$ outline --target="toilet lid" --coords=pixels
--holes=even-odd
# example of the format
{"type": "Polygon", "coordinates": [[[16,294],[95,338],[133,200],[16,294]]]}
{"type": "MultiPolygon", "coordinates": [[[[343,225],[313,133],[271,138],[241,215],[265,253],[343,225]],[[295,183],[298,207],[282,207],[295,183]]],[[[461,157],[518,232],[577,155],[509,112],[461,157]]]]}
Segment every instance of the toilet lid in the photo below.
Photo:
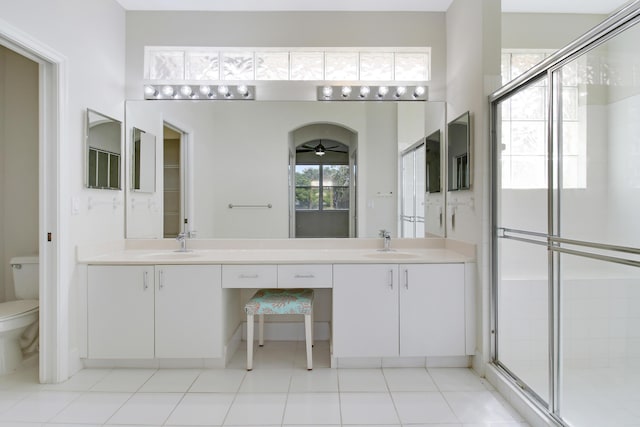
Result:
{"type": "Polygon", "coordinates": [[[0,303],[0,319],[6,319],[15,316],[20,315],[38,308],[39,306],[39,300],[18,300],[16,301],[12,301],[0,303]]]}

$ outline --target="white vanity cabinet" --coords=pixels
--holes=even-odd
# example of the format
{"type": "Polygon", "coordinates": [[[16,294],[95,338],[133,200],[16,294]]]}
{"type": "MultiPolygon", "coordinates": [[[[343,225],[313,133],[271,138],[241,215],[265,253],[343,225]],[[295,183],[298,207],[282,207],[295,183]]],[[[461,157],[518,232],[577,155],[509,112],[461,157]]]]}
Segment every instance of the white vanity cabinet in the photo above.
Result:
{"type": "Polygon", "coordinates": [[[465,264],[455,264],[409,264],[405,265],[385,264],[356,264],[334,265],[333,310],[333,355],[337,357],[388,357],[409,356],[420,357],[443,356],[465,356],[465,264]]]}
{"type": "Polygon", "coordinates": [[[221,290],[220,265],[173,265],[141,266],[89,265],[88,270],[88,305],[87,309],[88,331],[88,358],[97,359],[205,358],[216,358],[222,355],[221,307],[221,290]]]}

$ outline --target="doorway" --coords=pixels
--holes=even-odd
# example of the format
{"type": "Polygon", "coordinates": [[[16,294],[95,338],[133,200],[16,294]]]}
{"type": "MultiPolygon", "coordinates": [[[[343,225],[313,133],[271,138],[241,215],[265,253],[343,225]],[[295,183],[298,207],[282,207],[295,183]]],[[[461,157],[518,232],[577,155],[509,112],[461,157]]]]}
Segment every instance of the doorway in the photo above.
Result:
{"type": "Polygon", "coordinates": [[[70,272],[60,269],[61,252],[71,253],[69,241],[70,220],[68,215],[59,215],[58,206],[62,206],[62,193],[68,178],[61,175],[68,157],[60,142],[66,131],[65,126],[68,121],[68,116],[61,100],[66,91],[66,61],[63,56],[27,37],[20,31],[0,21],[0,45],[36,63],[37,67],[37,104],[36,108],[37,122],[37,174],[32,174],[37,183],[37,223],[35,240],[39,255],[39,297],[40,301],[39,316],[39,379],[41,383],[56,383],[67,379],[69,375],[68,341],[69,327],[67,289],[61,289],[61,283],[70,283],[70,272]]]}

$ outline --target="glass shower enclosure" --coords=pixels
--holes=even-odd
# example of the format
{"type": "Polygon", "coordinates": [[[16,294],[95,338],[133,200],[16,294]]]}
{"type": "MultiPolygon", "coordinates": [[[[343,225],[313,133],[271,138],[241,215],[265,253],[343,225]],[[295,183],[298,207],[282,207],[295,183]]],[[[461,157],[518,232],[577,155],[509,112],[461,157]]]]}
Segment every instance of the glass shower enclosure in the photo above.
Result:
{"type": "Polygon", "coordinates": [[[640,42],[640,2],[635,2],[617,12],[585,36],[548,58],[491,96],[493,161],[492,266],[492,359],[497,368],[523,391],[524,395],[560,424],[580,427],[640,425],[640,216],[640,42]]]}

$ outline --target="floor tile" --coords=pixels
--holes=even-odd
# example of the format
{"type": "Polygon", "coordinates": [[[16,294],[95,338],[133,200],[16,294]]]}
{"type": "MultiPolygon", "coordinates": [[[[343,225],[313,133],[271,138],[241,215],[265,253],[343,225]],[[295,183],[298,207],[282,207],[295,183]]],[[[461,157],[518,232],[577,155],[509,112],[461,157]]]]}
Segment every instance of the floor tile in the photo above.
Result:
{"type": "Polygon", "coordinates": [[[160,369],[153,374],[142,386],[138,391],[143,392],[186,392],[192,385],[199,375],[201,371],[197,369],[160,369]]]}
{"type": "Polygon", "coordinates": [[[392,397],[400,419],[403,424],[430,423],[455,423],[460,421],[456,416],[449,406],[447,402],[439,392],[392,392],[392,397]]]}
{"type": "Polygon", "coordinates": [[[30,394],[31,393],[26,391],[12,390],[0,390],[0,413],[1,413],[7,410],[30,394]]]}
{"type": "Polygon", "coordinates": [[[381,369],[339,369],[338,374],[339,390],[342,392],[388,392],[388,388],[381,369]]]}
{"type": "Polygon", "coordinates": [[[87,391],[94,387],[97,383],[106,377],[111,371],[110,369],[83,369],[64,382],[56,384],[42,384],[41,387],[43,390],[64,391],[77,391],[82,392],[87,391]]]}
{"type": "Polygon", "coordinates": [[[232,425],[257,425],[281,425],[284,413],[287,396],[287,393],[238,393],[233,403],[225,420],[225,426],[232,425]]]}
{"type": "Polygon", "coordinates": [[[85,393],[79,397],[67,406],[51,420],[51,422],[60,423],[68,423],[103,424],[131,397],[131,393],[105,393],[98,392],[94,393],[85,393]]]}
{"type": "Polygon", "coordinates": [[[484,382],[475,372],[470,369],[448,368],[429,368],[428,372],[440,391],[486,391],[487,389],[484,384],[484,382]]]}
{"type": "Polygon", "coordinates": [[[136,393],[110,418],[107,424],[162,424],[166,420],[184,395],[180,393],[136,393]]]}
{"type": "Polygon", "coordinates": [[[328,368],[321,368],[310,371],[294,371],[291,378],[290,388],[290,392],[296,393],[301,392],[338,392],[338,377],[337,370],[328,368]]]}
{"type": "Polygon", "coordinates": [[[443,395],[460,421],[464,423],[487,423],[510,422],[517,422],[507,408],[488,391],[483,391],[479,392],[444,392],[443,395]]]}
{"type": "Polygon", "coordinates": [[[367,425],[385,423],[391,424],[399,422],[394,405],[388,393],[340,393],[340,397],[342,420],[342,424],[360,424],[367,425]]]}
{"type": "Polygon", "coordinates": [[[225,418],[234,399],[235,394],[229,393],[188,393],[181,401],[170,416],[165,425],[177,426],[196,425],[222,425],[225,418]]]}
{"type": "Polygon", "coordinates": [[[438,391],[438,388],[425,368],[384,368],[383,373],[390,391],[438,391]]]}
{"type": "Polygon", "coordinates": [[[339,424],[341,420],[340,401],[338,393],[290,393],[287,400],[284,417],[284,424],[339,424]]]}
{"type": "Polygon", "coordinates": [[[254,369],[253,371],[247,372],[241,385],[239,391],[241,393],[255,393],[288,392],[291,378],[293,373],[293,369],[254,369]]]}
{"type": "Polygon", "coordinates": [[[238,391],[247,371],[243,369],[229,369],[215,369],[202,371],[189,389],[188,392],[228,392],[233,393],[238,391]]]}
{"type": "Polygon", "coordinates": [[[70,392],[39,391],[30,394],[5,411],[0,414],[0,421],[29,422],[46,422],[50,420],[68,405],[80,396],[80,393],[70,392]]]}
{"type": "Polygon", "coordinates": [[[104,378],[96,383],[91,389],[91,391],[116,392],[136,392],[141,388],[156,371],[155,369],[114,369],[107,374],[104,378]]]}

